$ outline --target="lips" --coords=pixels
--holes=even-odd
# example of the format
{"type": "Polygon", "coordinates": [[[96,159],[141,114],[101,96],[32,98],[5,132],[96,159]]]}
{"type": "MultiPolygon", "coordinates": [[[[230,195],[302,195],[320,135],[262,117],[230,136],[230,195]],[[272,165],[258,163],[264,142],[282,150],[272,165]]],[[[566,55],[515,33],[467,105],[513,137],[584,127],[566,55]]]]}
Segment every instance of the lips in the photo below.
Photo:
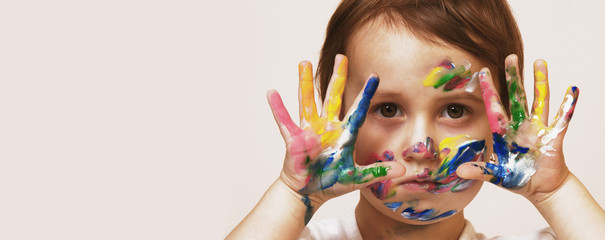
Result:
{"type": "Polygon", "coordinates": [[[468,181],[460,178],[454,173],[442,181],[438,182],[434,181],[426,180],[417,176],[413,176],[408,180],[404,180],[397,184],[403,188],[408,191],[415,192],[424,192],[422,191],[430,192],[436,194],[445,192],[449,191],[454,187],[459,184],[468,181]]]}

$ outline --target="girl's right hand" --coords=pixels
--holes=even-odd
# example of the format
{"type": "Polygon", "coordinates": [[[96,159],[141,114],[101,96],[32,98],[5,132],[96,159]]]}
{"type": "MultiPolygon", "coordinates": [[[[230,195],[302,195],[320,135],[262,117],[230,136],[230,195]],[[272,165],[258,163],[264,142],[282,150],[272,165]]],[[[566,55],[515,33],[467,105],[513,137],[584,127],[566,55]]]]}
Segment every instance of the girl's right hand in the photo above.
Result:
{"type": "Polygon", "coordinates": [[[286,144],[287,149],[283,169],[280,176],[280,180],[293,190],[298,193],[307,207],[317,206],[332,198],[367,186],[373,183],[404,175],[405,170],[403,166],[395,162],[378,163],[366,166],[358,166],[354,160],[354,148],[357,134],[359,129],[362,125],[370,105],[370,101],[378,86],[379,80],[375,74],[371,75],[362,92],[360,92],[351,108],[345,116],[346,121],[341,121],[339,117],[341,110],[342,95],[347,77],[348,59],[343,55],[336,55],[334,73],[329,85],[321,116],[318,115],[314,94],[312,67],[309,62],[304,61],[299,64],[299,79],[300,127],[296,126],[283,104],[280,96],[274,89],[268,92],[267,97],[275,119],[286,144]]]}

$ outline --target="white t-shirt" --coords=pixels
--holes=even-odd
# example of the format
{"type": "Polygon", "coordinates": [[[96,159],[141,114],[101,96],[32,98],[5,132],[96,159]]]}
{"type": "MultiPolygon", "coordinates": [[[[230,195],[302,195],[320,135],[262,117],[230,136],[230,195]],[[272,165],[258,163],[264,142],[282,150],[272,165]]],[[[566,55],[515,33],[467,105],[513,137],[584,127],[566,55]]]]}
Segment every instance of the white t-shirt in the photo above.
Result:
{"type": "MultiPolygon", "coordinates": [[[[341,217],[324,219],[309,222],[301,234],[300,239],[319,239],[323,240],[340,239],[362,240],[357,224],[354,212],[352,212],[341,217]]],[[[471,223],[467,220],[462,233],[459,239],[462,240],[555,240],[556,237],[553,231],[549,228],[547,228],[532,232],[527,234],[515,236],[497,237],[489,238],[481,233],[477,233],[471,223]]]]}

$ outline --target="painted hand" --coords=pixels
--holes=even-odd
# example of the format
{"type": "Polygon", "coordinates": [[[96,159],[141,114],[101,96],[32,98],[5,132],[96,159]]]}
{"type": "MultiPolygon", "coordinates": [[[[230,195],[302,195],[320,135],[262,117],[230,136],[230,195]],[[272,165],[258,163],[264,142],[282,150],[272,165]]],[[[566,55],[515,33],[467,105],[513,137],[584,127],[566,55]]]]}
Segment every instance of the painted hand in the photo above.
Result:
{"type": "Polygon", "coordinates": [[[295,125],[284,106],[278,93],[272,90],[268,92],[268,100],[275,118],[286,144],[287,151],[283,169],[280,177],[283,182],[301,195],[306,205],[310,208],[310,201],[317,205],[337,196],[365,187],[375,182],[392,178],[403,175],[404,169],[399,163],[382,163],[365,166],[358,166],[354,160],[354,147],[358,130],[362,126],[370,104],[371,99],[379,84],[379,80],[376,75],[372,75],[358,96],[353,106],[345,117],[346,121],[339,120],[341,109],[342,96],[347,76],[348,60],[344,55],[337,55],[335,62],[334,73],[329,85],[321,116],[317,112],[314,94],[312,68],[310,62],[300,62],[299,67],[299,75],[300,127],[295,125]]]}
{"type": "Polygon", "coordinates": [[[492,77],[487,69],[483,69],[479,76],[482,93],[493,137],[493,151],[496,158],[489,162],[483,163],[468,163],[458,168],[457,172],[460,177],[471,179],[482,179],[515,191],[527,198],[538,200],[555,191],[569,175],[569,171],[565,164],[562,149],[562,142],[569,122],[573,114],[579,92],[578,87],[570,87],[567,92],[556,116],[552,123],[548,125],[549,99],[547,65],[543,60],[539,60],[534,63],[534,82],[535,96],[531,116],[528,112],[525,94],[522,81],[517,73],[518,61],[514,54],[506,58],[506,77],[509,95],[511,118],[507,116],[493,83],[492,77]]]}

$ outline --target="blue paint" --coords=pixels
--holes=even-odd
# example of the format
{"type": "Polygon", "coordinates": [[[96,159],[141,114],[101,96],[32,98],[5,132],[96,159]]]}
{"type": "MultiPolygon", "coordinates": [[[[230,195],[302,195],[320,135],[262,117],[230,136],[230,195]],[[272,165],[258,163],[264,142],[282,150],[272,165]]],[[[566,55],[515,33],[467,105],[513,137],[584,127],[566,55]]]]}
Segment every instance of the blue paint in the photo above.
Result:
{"type": "Polygon", "coordinates": [[[392,161],[394,160],[394,156],[393,152],[387,151],[386,150],[383,154],[383,156],[386,160],[387,161],[392,161]]]}
{"type": "Polygon", "coordinates": [[[404,210],[401,214],[404,218],[410,219],[412,220],[429,221],[450,216],[456,213],[456,211],[454,210],[449,211],[439,214],[434,210],[436,209],[427,209],[420,212],[415,211],[413,208],[409,207],[404,210]]]}
{"type": "MultiPolygon", "coordinates": [[[[350,133],[343,132],[343,136],[347,137],[343,143],[341,149],[330,149],[319,154],[308,168],[309,180],[306,186],[298,191],[303,194],[311,194],[333,186],[337,183],[345,184],[356,183],[364,183],[364,172],[358,170],[355,166],[353,156],[354,150],[354,146],[359,127],[361,127],[365,119],[372,98],[379,84],[379,80],[376,76],[369,79],[362,94],[362,98],[357,107],[346,122],[342,127],[350,133]]],[[[373,177],[378,177],[375,173],[373,177]]],[[[385,167],[376,167],[380,169],[385,167]]]]}
{"type": "Polygon", "coordinates": [[[479,141],[474,141],[458,148],[458,152],[453,158],[453,159],[449,161],[445,164],[441,165],[437,173],[441,173],[445,172],[445,175],[448,176],[454,173],[459,166],[464,163],[469,162],[475,158],[475,157],[483,152],[485,148],[485,140],[479,141]]]}
{"type": "Polygon", "coordinates": [[[510,189],[518,189],[524,186],[535,172],[534,166],[529,166],[528,163],[532,159],[527,159],[529,150],[529,148],[521,147],[516,142],[511,143],[509,149],[509,143],[505,140],[503,136],[495,132],[493,134],[493,149],[498,158],[498,164],[486,163],[486,168],[490,170],[490,173],[494,178],[490,181],[495,184],[501,184],[501,186],[510,189]]]}
{"type": "Polygon", "coordinates": [[[351,116],[349,117],[347,126],[346,127],[354,136],[363,123],[370,105],[370,101],[374,94],[377,88],[380,80],[376,77],[371,77],[368,81],[363,93],[362,98],[359,103],[358,106],[351,116]]]}
{"type": "Polygon", "coordinates": [[[384,203],[385,207],[386,206],[394,212],[401,206],[402,206],[403,202],[394,202],[390,203],[384,203]]]}
{"type": "Polygon", "coordinates": [[[486,165],[484,169],[484,174],[491,174],[494,178],[490,181],[495,184],[500,184],[501,181],[509,176],[511,173],[509,169],[503,166],[498,165],[490,163],[486,163],[486,165]],[[487,171],[488,168],[491,171],[487,171]]]}
{"type": "Polygon", "coordinates": [[[529,150],[529,148],[522,147],[518,146],[518,145],[515,141],[514,143],[513,141],[512,146],[511,152],[514,153],[522,153],[524,154],[528,152],[529,150]]]}
{"type": "Polygon", "coordinates": [[[302,199],[301,199],[306,207],[307,208],[305,214],[304,223],[306,226],[314,214],[313,211],[314,207],[311,204],[311,202],[307,195],[303,195],[302,199]]]}

